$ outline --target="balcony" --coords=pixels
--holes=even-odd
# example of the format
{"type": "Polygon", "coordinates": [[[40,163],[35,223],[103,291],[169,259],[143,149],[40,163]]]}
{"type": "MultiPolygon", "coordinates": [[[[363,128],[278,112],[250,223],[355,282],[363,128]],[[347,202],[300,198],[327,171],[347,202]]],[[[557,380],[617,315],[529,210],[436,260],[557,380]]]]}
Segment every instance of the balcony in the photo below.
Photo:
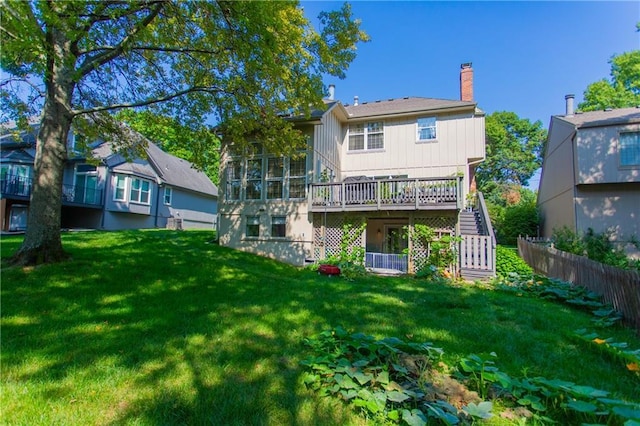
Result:
{"type": "Polygon", "coordinates": [[[32,185],[32,179],[27,177],[14,175],[4,175],[0,181],[0,193],[2,194],[2,198],[10,198],[27,199],[30,197],[32,185]]]}
{"type": "MultiPolygon", "coordinates": [[[[62,190],[62,203],[65,205],[72,205],[96,207],[101,207],[103,203],[102,198],[102,190],[94,188],[70,185],[63,185],[62,190]]],[[[31,178],[11,175],[6,175],[0,181],[0,192],[3,198],[10,198],[23,200],[27,200],[30,198],[33,180],[31,178]]]]}
{"type": "Polygon", "coordinates": [[[103,203],[102,196],[102,190],[90,187],[67,185],[63,185],[62,192],[62,203],[65,205],[73,205],[95,207],[101,207],[103,203]]]}
{"type": "Polygon", "coordinates": [[[375,180],[363,177],[361,178],[348,178],[341,182],[333,183],[318,183],[312,184],[309,193],[309,201],[310,211],[318,212],[359,211],[391,210],[454,210],[463,208],[461,177],[375,180]]]}

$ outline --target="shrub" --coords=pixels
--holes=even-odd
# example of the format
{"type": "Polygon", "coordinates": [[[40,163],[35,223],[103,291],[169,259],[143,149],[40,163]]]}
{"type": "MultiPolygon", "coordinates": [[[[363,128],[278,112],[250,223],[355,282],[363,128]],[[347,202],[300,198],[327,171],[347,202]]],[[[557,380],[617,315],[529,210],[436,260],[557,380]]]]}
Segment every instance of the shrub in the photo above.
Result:
{"type": "Polygon", "coordinates": [[[612,241],[612,233],[609,231],[601,233],[596,233],[592,228],[588,228],[587,232],[581,235],[574,232],[566,226],[562,228],[554,230],[552,238],[557,249],[577,255],[584,256],[595,261],[623,269],[638,269],[639,263],[628,259],[624,250],[615,247],[612,241]]]}
{"type": "Polygon", "coordinates": [[[526,202],[522,202],[518,204],[506,207],[504,211],[498,234],[498,239],[499,243],[509,245],[515,245],[517,241],[518,236],[523,236],[525,235],[534,236],[538,234],[538,228],[539,218],[538,211],[534,203],[526,202]]]}
{"type": "Polygon", "coordinates": [[[509,274],[516,273],[522,277],[527,277],[532,276],[533,272],[532,268],[520,257],[514,249],[513,249],[498,245],[496,248],[496,274],[503,277],[507,277],[509,274]]]}

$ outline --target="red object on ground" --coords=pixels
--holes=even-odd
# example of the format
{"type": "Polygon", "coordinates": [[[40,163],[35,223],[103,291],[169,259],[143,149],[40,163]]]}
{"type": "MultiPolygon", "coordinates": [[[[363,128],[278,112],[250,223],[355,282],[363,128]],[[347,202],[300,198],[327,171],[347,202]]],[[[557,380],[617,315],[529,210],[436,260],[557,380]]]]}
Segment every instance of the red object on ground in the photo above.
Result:
{"type": "Polygon", "coordinates": [[[340,271],[339,267],[331,265],[325,264],[319,265],[318,272],[325,275],[340,275],[340,271]]]}

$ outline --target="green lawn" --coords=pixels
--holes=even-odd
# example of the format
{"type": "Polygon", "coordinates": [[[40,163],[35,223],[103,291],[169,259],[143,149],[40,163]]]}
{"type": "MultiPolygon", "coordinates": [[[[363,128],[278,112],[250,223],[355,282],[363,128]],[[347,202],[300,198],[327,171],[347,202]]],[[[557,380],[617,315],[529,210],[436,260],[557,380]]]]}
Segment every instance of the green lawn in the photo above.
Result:
{"type": "MultiPolygon", "coordinates": [[[[212,244],[209,231],[148,231],[63,233],[63,245],[72,255],[71,262],[33,268],[1,268],[1,423],[9,425],[171,424],[254,425],[366,424],[366,420],[329,398],[317,396],[302,385],[300,360],[309,355],[302,339],[337,326],[381,338],[391,336],[418,342],[429,342],[444,349],[444,362],[452,366],[469,354],[497,353],[497,366],[508,374],[557,378],[610,391],[618,398],[639,401],[640,383],[637,376],[592,346],[571,337],[577,328],[594,328],[589,315],[566,306],[471,285],[436,284],[411,278],[366,277],[351,282],[318,274],[212,244]]],[[[602,332],[639,349],[640,341],[627,329],[617,328],[602,332]]],[[[6,259],[19,245],[21,237],[1,237],[1,256],[6,259]]]]}

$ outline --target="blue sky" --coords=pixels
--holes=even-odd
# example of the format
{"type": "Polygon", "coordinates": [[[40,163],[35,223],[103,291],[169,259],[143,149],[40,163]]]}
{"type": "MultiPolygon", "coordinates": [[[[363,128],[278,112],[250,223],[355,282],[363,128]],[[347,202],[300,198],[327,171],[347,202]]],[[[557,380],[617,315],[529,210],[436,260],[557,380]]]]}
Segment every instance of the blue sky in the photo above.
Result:
{"type": "MultiPolygon", "coordinates": [[[[583,92],[589,84],[604,78],[610,78],[610,59],[614,55],[640,48],[640,34],[636,30],[636,23],[640,21],[640,2],[591,2],[513,1],[493,2],[451,1],[445,2],[423,1],[351,1],[353,16],[362,20],[362,27],[371,37],[371,42],[359,45],[357,57],[350,67],[344,80],[327,78],[325,84],[336,84],[335,97],[345,103],[352,103],[355,94],[361,102],[409,96],[418,96],[459,100],[459,77],[460,63],[472,62],[474,71],[474,97],[480,108],[487,112],[510,111],[533,122],[539,119],[547,129],[552,115],[565,114],[565,94],[575,94],[575,106],[583,100],[583,92]]],[[[314,21],[320,11],[340,8],[342,2],[309,1],[302,2],[306,15],[314,21]]],[[[537,189],[539,175],[531,179],[529,187],[537,189]]]]}
{"type": "MultiPolygon", "coordinates": [[[[344,80],[327,78],[325,84],[336,84],[336,98],[345,103],[352,103],[354,94],[362,101],[412,96],[459,99],[459,64],[472,62],[474,70],[474,96],[480,107],[488,113],[504,110],[513,112],[532,121],[541,120],[546,129],[551,115],[565,113],[565,94],[574,93],[578,104],[588,84],[610,76],[610,59],[612,55],[640,48],[640,36],[635,26],[640,20],[640,2],[482,2],[460,1],[441,2],[421,1],[351,1],[353,16],[362,20],[362,28],[372,37],[370,42],[359,46],[357,57],[350,67],[344,80]]],[[[310,1],[302,3],[308,17],[315,18],[320,11],[340,8],[341,2],[310,1]]]]}

